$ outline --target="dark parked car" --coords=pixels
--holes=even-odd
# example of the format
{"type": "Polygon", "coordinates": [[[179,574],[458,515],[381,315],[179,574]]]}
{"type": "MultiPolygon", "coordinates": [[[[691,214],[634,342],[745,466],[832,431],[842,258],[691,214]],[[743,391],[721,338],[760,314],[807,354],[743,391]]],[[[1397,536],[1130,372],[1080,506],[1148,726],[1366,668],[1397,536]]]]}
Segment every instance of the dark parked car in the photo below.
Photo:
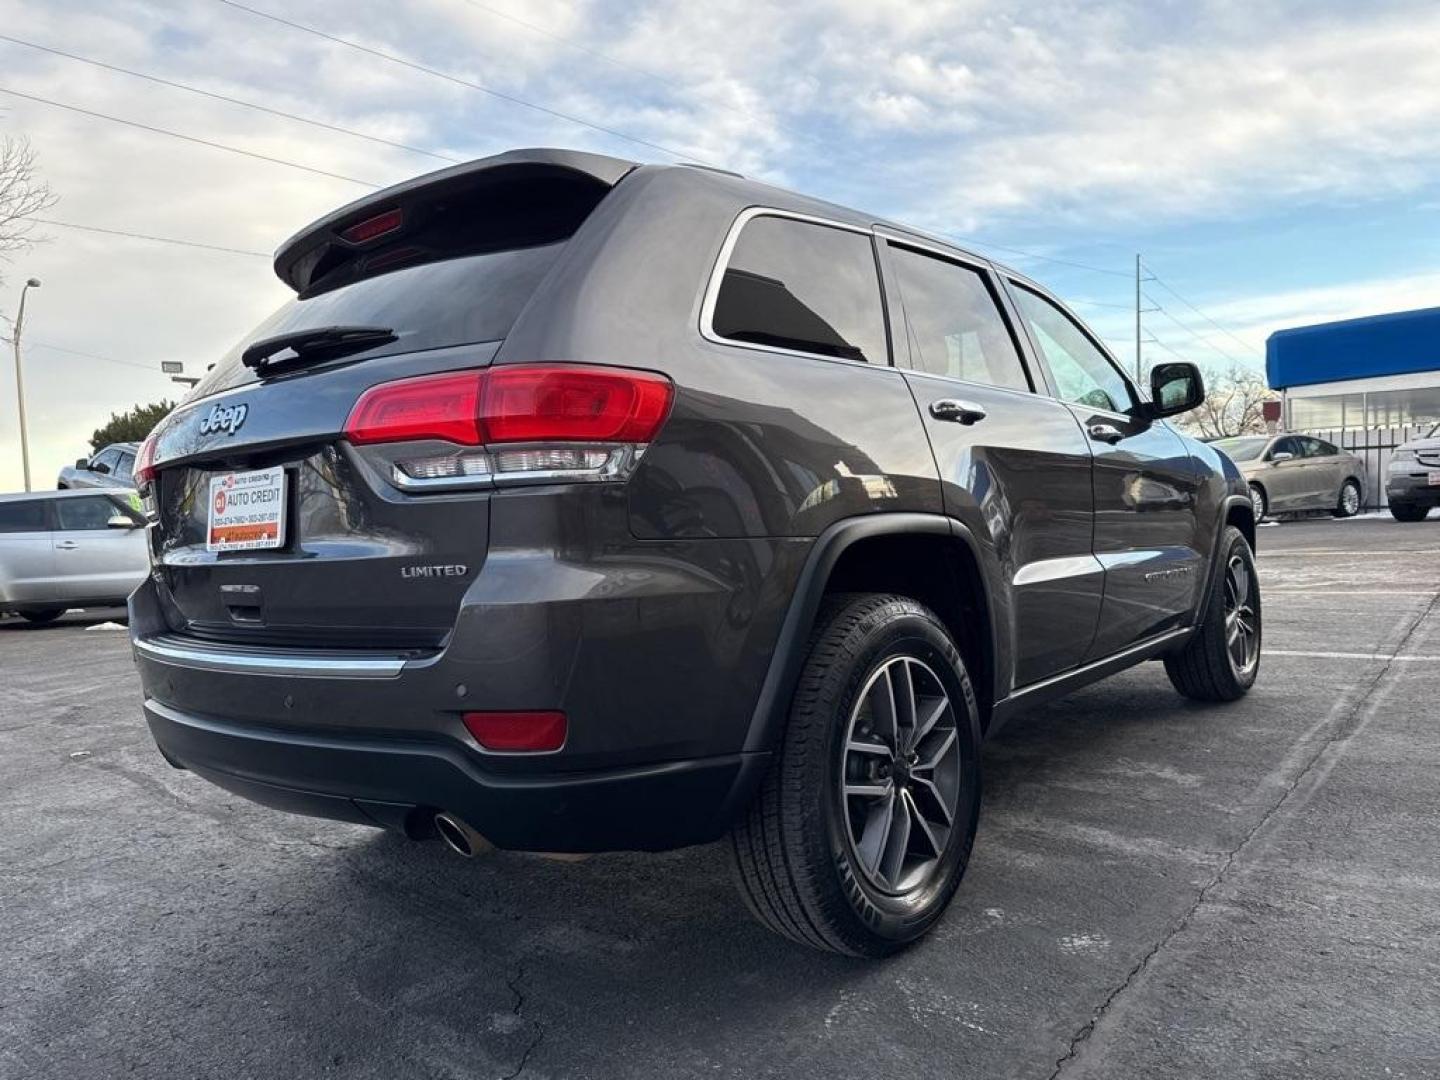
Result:
{"type": "Polygon", "coordinates": [[[729,838],[741,891],[761,922],[803,944],[879,956],[919,937],[938,919],[960,881],[977,828],[981,739],[1022,709],[1147,659],[1161,659],[1180,693],[1210,702],[1239,698],[1257,677],[1261,627],[1248,488],[1228,457],[1176,433],[1163,418],[1201,400],[1200,375],[1187,363],[1159,366],[1142,394],[1086,328],[1039,285],[970,253],[895,224],[710,169],[643,165],[580,153],[534,149],[461,165],[367,196],[306,228],[279,248],[275,271],[298,294],[223,361],[141,449],[140,475],[153,517],[153,573],[131,602],[131,626],[151,732],[167,759],[265,805],[442,838],[463,854],[482,846],[561,852],[665,848],[729,838]]]}
{"type": "Polygon", "coordinates": [[[57,488],[61,490],[84,488],[106,488],[129,489],[134,488],[133,469],[138,447],[137,443],[114,443],[106,446],[92,457],[78,459],[74,466],[67,466],[62,469],[57,479],[57,488]]]}

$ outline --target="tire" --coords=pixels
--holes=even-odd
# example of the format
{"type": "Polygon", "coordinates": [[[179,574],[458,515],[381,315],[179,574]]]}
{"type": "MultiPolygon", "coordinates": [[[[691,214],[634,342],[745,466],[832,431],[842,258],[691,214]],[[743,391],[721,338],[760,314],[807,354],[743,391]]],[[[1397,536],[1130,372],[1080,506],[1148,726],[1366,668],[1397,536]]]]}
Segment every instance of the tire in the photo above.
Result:
{"type": "Polygon", "coordinates": [[[1392,515],[1396,520],[1403,522],[1416,522],[1423,521],[1428,514],[1430,507],[1411,503],[1391,502],[1389,508],[1392,515]]]}
{"type": "Polygon", "coordinates": [[[64,608],[28,608],[17,610],[17,614],[33,625],[43,625],[51,623],[60,617],[64,612],[64,608]]]}
{"type": "Polygon", "coordinates": [[[1340,490],[1335,507],[1332,512],[1336,518],[1346,518],[1354,516],[1359,513],[1361,501],[1361,491],[1359,483],[1353,477],[1344,481],[1340,490]]]}
{"type": "Polygon", "coordinates": [[[962,878],[975,838],[980,800],[979,717],[973,689],[961,655],[940,620],[917,601],[896,595],[852,594],[829,597],[820,614],[781,740],[763,786],[730,837],[738,889],[758,921],[782,936],[817,949],[860,957],[888,956],[921,937],[940,918],[962,878]],[[880,704],[898,699],[900,723],[887,726],[880,704]],[[885,742],[901,744],[898,756],[885,747],[885,742]],[[938,824],[948,807],[950,826],[938,824]],[[906,729],[905,716],[922,718],[906,729]]]}
{"type": "Polygon", "coordinates": [[[1208,597],[1202,620],[1184,647],[1165,657],[1165,669],[1175,689],[1184,696],[1198,701],[1221,702],[1235,701],[1249,691],[1258,673],[1262,635],[1261,601],[1253,554],[1243,534],[1234,526],[1226,526],[1217,553],[1222,561],[1208,597]],[[1238,566],[1244,577],[1244,595],[1238,599],[1231,568],[1238,566]],[[1230,636],[1233,630],[1241,635],[1238,649],[1230,636]],[[1243,652],[1247,662],[1237,663],[1237,653],[1243,652]]]}
{"type": "Polygon", "coordinates": [[[1249,483],[1249,488],[1253,517],[1257,524],[1265,519],[1268,512],[1268,498],[1262,486],[1256,483],[1249,483]]]}

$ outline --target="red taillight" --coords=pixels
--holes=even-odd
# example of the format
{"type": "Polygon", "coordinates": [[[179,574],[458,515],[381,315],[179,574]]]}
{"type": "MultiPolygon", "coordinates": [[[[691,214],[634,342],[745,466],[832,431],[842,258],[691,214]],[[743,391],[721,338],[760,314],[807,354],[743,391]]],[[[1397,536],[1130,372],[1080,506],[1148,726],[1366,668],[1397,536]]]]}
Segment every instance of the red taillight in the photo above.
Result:
{"type": "Polygon", "coordinates": [[[653,437],[668,413],[673,387],[666,377],[646,372],[574,365],[520,365],[491,369],[485,373],[481,404],[481,417],[487,443],[544,442],[560,441],[645,443],[653,437]]]}
{"type": "Polygon", "coordinates": [[[135,463],[132,470],[132,475],[138,488],[148,486],[154,479],[156,472],[154,464],[156,445],[156,435],[152,432],[142,443],[137,453],[135,463]]]}
{"type": "Polygon", "coordinates": [[[463,725],[483,748],[503,752],[545,752],[559,750],[565,743],[568,727],[565,713],[557,711],[529,711],[525,712],[469,712],[462,715],[463,725]]]}
{"type": "Polygon", "coordinates": [[[360,444],[426,439],[436,439],[467,445],[479,445],[482,441],[478,411],[482,376],[474,371],[422,377],[381,384],[366,391],[356,403],[346,424],[345,432],[351,443],[360,444]]]}
{"type": "Polygon", "coordinates": [[[362,221],[343,230],[339,234],[341,238],[353,244],[361,244],[399,230],[403,223],[403,210],[396,208],[362,221]]]}
{"type": "Polygon", "coordinates": [[[377,385],[364,393],[353,409],[344,431],[352,443],[361,444],[433,438],[465,445],[556,442],[645,443],[653,439],[669,412],[674,385],[662,375],[629,369],[557,364],[508,366],[475,372],[420,377],[377,385]]]}

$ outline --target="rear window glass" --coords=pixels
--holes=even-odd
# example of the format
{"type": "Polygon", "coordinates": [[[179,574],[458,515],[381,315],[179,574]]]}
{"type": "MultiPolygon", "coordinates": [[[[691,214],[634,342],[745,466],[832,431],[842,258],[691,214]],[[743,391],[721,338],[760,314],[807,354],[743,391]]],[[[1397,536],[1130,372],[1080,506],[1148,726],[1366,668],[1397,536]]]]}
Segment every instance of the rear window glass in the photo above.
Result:
{"type": "Polygon", "coordinates": [[[368,357],[503,339],[565,246],[560,243],[460,257],[397,270],[310,297],[289,301],[258,327],[203,380],[195,395],[211,393],[256,380],[256,373],[240,364],[240,354],[246,343],[293,331],[330,326],[374,326],[391,328],[398,339],[362,355],[368,357]]]}
{"type": "Polygon", "coordinates": [[[0,502],[0,533],[47,531],[44,503],[39,500],[0,502]]]}
{"type": "Polygon", "coordinates": [[[878,273],[869,235],[775,216],[758,216],[744,226],[728,262],[717,297],[711,323],[715,335],[735,341],[882,364],[888,361],[878,273]]]}

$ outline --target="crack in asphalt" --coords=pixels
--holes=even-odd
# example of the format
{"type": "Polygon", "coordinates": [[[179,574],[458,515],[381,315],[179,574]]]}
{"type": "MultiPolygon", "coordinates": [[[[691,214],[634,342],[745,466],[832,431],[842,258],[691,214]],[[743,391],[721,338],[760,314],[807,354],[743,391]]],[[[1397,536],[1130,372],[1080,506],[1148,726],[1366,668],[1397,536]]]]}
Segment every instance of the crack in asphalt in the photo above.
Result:
{"type": "Polygon", "coordinates": [[[1291,798],[1329,750],[1353,734],[1358,727],[1357,721],[1365,707],[1396,663],[1395,654],[1401,653],[1417,630],[1440,603],[1440,593],[1433,593],[1426,605],[1405,630],[1390,656],[1312,755],[1304,763],[1278,797],[1234,846],[1224,856],[1212,877],[1198,890],[1192,903],[1183,914],[1139,959],[1093,1011],[1089,1019],[1070,1039],[1065,1053],[1059,1058],[1048,1080],[1057,1080],[1075,1060],[1116,1001],[1127,992],[1148,967],[1152,960],[1186,929],[1212,893],[1222,882],[1246,848],[1291,798]]]}
{"type": "Polygon", "coordinates": [[[534,1018],[526,1019],[523,1015],[526,998],[520,986],[525,976],[524,965],[517,965],[516,974],[506,982],[515,999],[512,1011],[517,1018],[524,1019],[533,1029],[533,1034],[513,1071],[503,1076],[500,1080],[515,1080],[525,1069],[530,1058],[543,1039],[544,1032],[542,1027],[534,1018]]]}

